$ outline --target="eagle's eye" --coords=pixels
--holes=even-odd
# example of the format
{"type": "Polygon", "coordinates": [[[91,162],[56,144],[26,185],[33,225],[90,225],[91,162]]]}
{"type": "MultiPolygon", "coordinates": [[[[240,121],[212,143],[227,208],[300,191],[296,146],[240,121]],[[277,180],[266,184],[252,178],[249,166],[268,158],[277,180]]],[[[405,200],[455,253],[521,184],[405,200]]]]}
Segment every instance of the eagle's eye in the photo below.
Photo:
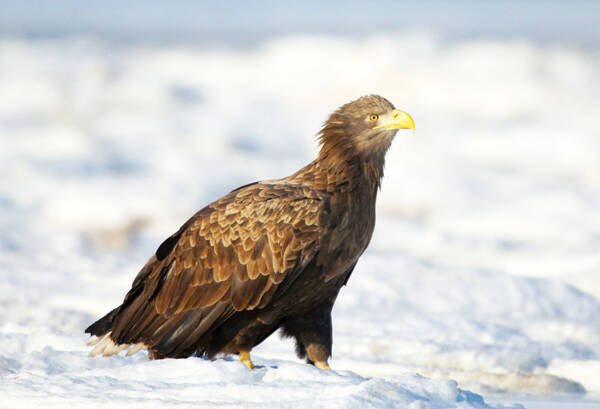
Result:
{"type": "Polygon", "coordinates": [[[374,122],[378,120],[379,116],[375,114],[370,114],[368,118],[370,120],[368,121],[374,122]]]}

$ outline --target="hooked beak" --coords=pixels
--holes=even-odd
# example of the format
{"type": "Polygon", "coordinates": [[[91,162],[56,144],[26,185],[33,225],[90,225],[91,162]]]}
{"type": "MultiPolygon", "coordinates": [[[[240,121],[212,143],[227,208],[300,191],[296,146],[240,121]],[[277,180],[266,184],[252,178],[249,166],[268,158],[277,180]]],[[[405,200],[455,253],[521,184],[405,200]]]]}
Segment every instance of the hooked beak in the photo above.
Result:
{"type": "Polygon", "coordinates": [[[379,129],[383,128],[392,129],[411,129],[415,132],[415,125],[413,120],[411,116],[407,113],[403,111],[394,109],[391,114],[381,118],[379,122],[381,123],[372,129],[379,129]]]}

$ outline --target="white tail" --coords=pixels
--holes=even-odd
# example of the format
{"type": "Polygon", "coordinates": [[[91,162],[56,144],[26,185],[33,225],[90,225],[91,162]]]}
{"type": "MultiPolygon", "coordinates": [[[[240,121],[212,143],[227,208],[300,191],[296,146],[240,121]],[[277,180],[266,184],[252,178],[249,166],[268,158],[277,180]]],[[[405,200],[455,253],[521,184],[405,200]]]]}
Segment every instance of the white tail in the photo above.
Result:
{"type": "Polygon", "coordinates": [[[118,354],[122,351],[130,347],[133,347],[127,352],[126,356],[132,355],[144,349],[147,349],[147,345],[142,343],[130,344],[115,344],[111,337],[111,332],[109,332],[102,337],[94,336],[93,335],[87,343],[88,346],[94,346],[88,356],[94,357],[101,354],[104,356],[110,356],[118,354]]]}

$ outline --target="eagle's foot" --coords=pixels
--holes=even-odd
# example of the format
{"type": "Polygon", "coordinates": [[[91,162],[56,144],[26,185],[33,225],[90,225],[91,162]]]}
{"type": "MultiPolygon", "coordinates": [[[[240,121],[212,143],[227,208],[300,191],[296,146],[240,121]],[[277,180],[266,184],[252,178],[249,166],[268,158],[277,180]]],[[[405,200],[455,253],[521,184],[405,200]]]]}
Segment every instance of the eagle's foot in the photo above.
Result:
{"type": "Polygon", "coordinates": [[[318,368],[326,370],[330,370],[331,369],[327,361],[316,361],[315,363],[314,361],[314,366],[316,366],[318,368]]]}
{"type": "Polygon", "coordinates": [[[255,367],[250,357],[250,351],[248,350],[246,351],[240,351],[239,356],[239,360],[251,370],[255,367]]]}

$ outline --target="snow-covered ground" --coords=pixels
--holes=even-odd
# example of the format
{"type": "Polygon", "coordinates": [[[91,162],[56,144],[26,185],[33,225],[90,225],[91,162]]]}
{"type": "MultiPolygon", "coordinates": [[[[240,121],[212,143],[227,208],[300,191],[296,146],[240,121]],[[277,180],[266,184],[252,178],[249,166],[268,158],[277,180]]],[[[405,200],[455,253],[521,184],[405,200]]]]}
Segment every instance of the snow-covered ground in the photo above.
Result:
{"type": "Polygon", "coordinates": [[[247,49],[220,49],[187,46],[119,45],[88,39],[29,40],[1,38],[0,46],[0,407],[227,407],[480,408],[495,407],[600,408],[600,56],[595,51],[511,40],[463,40],[447,43],[426,35],[389,34],[358,39],[330,36],[287,36],[274,38],[247,49]],[[193,212],[233,188],[251,181],[285,176],[311,160],[317,152],[314,135],[331,110],[366,93],[379,93],[414,116],[417,133],[400,132],[389,152],[374,238],[334,308],[334,372],[319,371],[296,360],[291,344],[274,336],[254,351],[254,360],[263,367],[251,372],[235,360],[204,361],[199,359],[148,361],[143,356],[88,359],[83,329],[121,301],[135,274],[160,243],[193,212]]]}

